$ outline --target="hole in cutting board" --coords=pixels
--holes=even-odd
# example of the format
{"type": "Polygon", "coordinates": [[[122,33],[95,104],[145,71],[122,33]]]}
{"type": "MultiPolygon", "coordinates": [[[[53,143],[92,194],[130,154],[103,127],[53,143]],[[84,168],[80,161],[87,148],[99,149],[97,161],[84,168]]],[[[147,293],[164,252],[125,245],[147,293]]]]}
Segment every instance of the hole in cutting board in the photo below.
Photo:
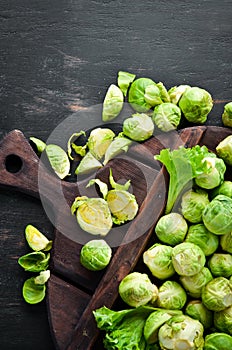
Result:
{"type": "Polygon", "coordinates": [[[10,173],[18,173],[21,169],[23,165],[23,161],[22,160],[19,156],[12,154],[11,154],[7,156],[5,160],[5,164],[6,170],[10,173]]]}

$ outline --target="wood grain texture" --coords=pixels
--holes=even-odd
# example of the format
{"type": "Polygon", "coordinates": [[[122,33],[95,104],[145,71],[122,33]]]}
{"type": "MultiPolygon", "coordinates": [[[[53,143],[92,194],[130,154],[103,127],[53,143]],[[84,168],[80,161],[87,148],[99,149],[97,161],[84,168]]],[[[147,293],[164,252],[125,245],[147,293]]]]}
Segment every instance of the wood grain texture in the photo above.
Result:
{"type": "MultiPolygon", "coordinates": [[[[128,70],[140,76],[148,76],[157,81],[163,81],[167,87],[182,83],[204,87],[210,91],[215,101],[215,105],[207,120],[208,125],[221,125],[221,115],[224,104],[232,98],[231,73],[232,41],[232,5],[230,0],[178,1],[172,0],[167,2],[155,0],[133,1],[68,0],[40,1],[29,0],[13,1],[2,0],[0,15],[0,141],[10,130],[21,129],[27,137],[34,136],[46,140],[55,127],[71,113],[85,106],[101,103],[107,88],[116,78],[119,69],[128,70]]],[[[1,263],[3,267],[0,274],[1,291],[0,300],[0,330],[2,350],[41,349],[41,338],[45,350],[54,350],[49,330],[45,303],[32,307],[24,303],[21,297],[21,286],[27,275],[17,266],[17,258],[24,253],[29,252],[23,233],[26,224],[33,223],[52,237],[52,226],[45,214],[39,201],[28,196],[5,189],[0,189],[0,235],[1,263]]],[[[184,121],[183,126],[188,126],[184,121]]]]}

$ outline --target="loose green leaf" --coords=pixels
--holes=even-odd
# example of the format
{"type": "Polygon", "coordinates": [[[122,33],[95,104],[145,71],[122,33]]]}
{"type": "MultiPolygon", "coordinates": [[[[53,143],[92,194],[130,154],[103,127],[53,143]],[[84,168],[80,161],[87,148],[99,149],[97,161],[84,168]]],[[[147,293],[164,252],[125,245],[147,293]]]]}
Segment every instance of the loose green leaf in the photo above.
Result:
{"type": "Polygon", "coordinates": [[[123,94],[120,88],[113,84],[111,84],[106,94],[103,104],[102,118],[103,122],[112,120],[118,116],[122,109],[124,100],[123,94]]]}
{"type": "Polygon", "coordinates": [[[114,158],[120,154],[124,152],[127,152],[130,146],[132,145],[133,141],[124,136],[123,133],[121,133],[116,137],[114,139],[109,146],[106,151],[105,156],[103,163],[103,165],[106,165],[109,161],[110,160],[114,158]]]}
{"type": "Polygon", "coordinates": [[[23,297],[27,303],[32,304],[36,304],[40,302],[44,299],[46,290],[46,288],[45,284],[36,284],[35,282],[35,278],[34,277],[27,279],[24,283],[22,293],[23,293],[23,297]]]}
{"type": "Polygon", "coordinates": [[[110,172],[109,177],[110,185],[111,185],[113,189],[118,190],[127,191],[129,189],[131,181],[129,180],[123,185],[115,182],[114,178],[113,177],[112,170],[110,167],[110,172]]]}
{"type": "Polygon", "coordinates": [[[86,146],[78,146],[73,143],[73,141],[77,139],[82,135],[86,135],[84,131],[80,131],[80,132],[72,134],[68,141],[67,150],[69,158],[72,160],[74,159],[71,154],[73,148],[76,153],[82,155],[80,156],[84,156],[86,152],[85,150],[86,146]]]}
{"type": "Polygon", "coordinates": [[[52,168],[60,179],[63,179],[69,174],[70,170],[70,164],[69,159],[67,154],[60,146],[53,144],[48,144],[45,149],[47,156],[52,168]]]}
{"type": "Polygon", "coordinates": [[[87,152],[85,156],[82,159],[76,169],[75,172],[76,175],[82,175],[90,173],[102,167],[102,164],[93,156],[91,152],[87,152]]]}
{"type": "Polygon", "coordinates": [[[86,155],[87,149],[87,144],[83,146],[77,145],[74,143],[72,143],[71,146],[75,152],[77,154],[81,156],[82,157],[84,157],[86,155]]]}
{"type": "Polygon", "coordinates": [[[40,154],[45,150],[46,144],[46,143],[39,139],[34,137],[30,137],[30,139],[35,145],[37,149],[38,154],[40,154]]]}
{"type": "Polygon", "coordinates": [[[50,277],[50,270],[45,270],[47,271],[41,271],[39,275],[35,277],[34,282],[36,284],[42,285],[46,283],[50,277]]]}
{"type": "Polygon", "coordinates": [[[93,185],[93,184],[97,184],[99,187],[101,194],[102,192],[103,198],[106,198],[108,192],[108,188],[107,184],[98,179],[91,179],[87,185],[86,187],[89,187],[93,185]]]}
{"type": "Polygon", "coordinates": [[[126,96],[129,86],[134,80],[136,76],[135,74],[127,73],[129,72],[119,71],[118,74],[118,85],[122,91],[124,95],[125,96],[126,96]]]}
{"type": "Polygon", "coordinates": [[[40,252],[34,252],[21,256],[18,260],[19,265],[25,269],[25,271],[35,272],[39,272],[47,269],[50,257],[50,256],[49,252],[47,255],[42,252],[38,251],[40,252]]]}
{"type": "Polygon", "coordinates": [[[29,246],[35,251],[40,251],[42,250],[47,251],[51,249],[52,247],[52,241],[50,241],[36,228],[32,225],[27,225],[25,231],[26,240],[27,240],[29,246]]]}
{"type": "Polygon", "coordinates": [[[156,85],[158,88],[159,89],[161,98],[163,102],[170,102],[170,97],[166,88],[162,82],[157,83],[156,85]]]}

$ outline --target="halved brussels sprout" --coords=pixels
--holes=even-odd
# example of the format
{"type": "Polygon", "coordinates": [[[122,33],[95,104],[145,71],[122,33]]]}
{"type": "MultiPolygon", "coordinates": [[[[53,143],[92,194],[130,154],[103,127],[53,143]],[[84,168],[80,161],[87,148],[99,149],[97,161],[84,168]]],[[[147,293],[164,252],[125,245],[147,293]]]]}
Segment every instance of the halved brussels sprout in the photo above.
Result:
{"type": "Polygon", "coordinates": [[[112,251],[111,247],[107,244],[107,242],[101,239],[99,240],[92,240],[88,242],[82,247],[80,255],[80,261],[83,266],[89,270],[94,271],[98,271],[104,269],[109,263],[112,255],[112,251]]]}
{"type": "Polygon", "coordinates": [[[191,317],[184,315],[177,315],[179,316],[174,316],[163,325],[159,328],[158,337],[161,348],[167,350],[175,350],[179,349],[192,350],[203,350],[204,340],[203,335],[204,329],[202,324],[197,320],[191,318],[191,317]]]}
{"type": "Polygon", "coordinates": [[[201,248],[195,244],[187,242],[183,242],[173,247],[172,254],[172,260],[173,266],[175,270],[179,275],[184,276],[192,276],[196,274],[202,270],[206,261],[205,256],[201,248]]]}
{"type": "Polygon", "coordinates": [[[172,213],[167,214],[162,216],[161,217],[158,221],[155,228],[155,232],[160,241],[161,241],[168,244],[173,246],[183,242],[187,232],[188,228],[187,222],[186,221],[181,214],[172,212],[172,213]]]}
{"type": "Polygon", "coordinates": [[[232,127],[232,102],[230,102],[226,104],[225,103],[223,112],[222,117],[222,121],[224,125],[225,126],[232,127]]]}
{"type": "Polygon", "coordinates": [[[232,181],[226,181],[228,180],[224,181],[223,182],[221,185],[211,191],[210,196],[212,199],[218,195],[220,194],[223,195],[227,196],[231,198],[232,198],[232,181]]]}
{"type": "MultiPolygon", "coordinates": [[[[232,335],[232,306],[228,307],[223,310],[216,312],[214,312],[214,324],[216,328],[222,332],[228,333],[228,334],[232,335]]],[[[226,349],[229,350],[230,348],[226,349]]]]}
{"type": "Polygon", "coordinates": [[[204,350],[225,350],[232,349],[232,337],[228,334],[220,332],[216,332],[207,335],[206,334],[204,346],[204,350]]]}
{"type": "Polygon", "coordinates": [[[138,114],[134,114],[130,117],[124,120],[123,125],[123,132],[126,136],[135,141],[144,141],[151,137],[153,134],[154,129],[154,125],[151,118],[147,114],[141,113],[136,113],[138,114]]]}
{"type": "Polygon", "coordinates": [[[113,120],[114,119],[118,116],[122,109],[124,100],[123,93],[120,88],[113,84],[111,84],[106,93],[103,104],[102,117],[102,119],[104,122],[113,120]]]}
{"type": "Polygon", "coordinates": [[[81,197],[77,197],[71,206],[71,210],[72,214],[76,213],[77,220],[81,228],[85,231],[91,234],[104,236],[108,234],[108,233],[112,227],[113,222],[112,221],[111,214],[107,203],[104,199],[100,198],[88,198],[83,196],[81,197]]]}
{"type": "Polygon", "coordinates": [[[120,296],[124,302],[133,307],[138,307],[142,305],[146,305],[149,302],[153,302],[157,299],[158,291],[157,287],[150,280],[147,274],[136,272],[132,272],[122,279],[119,285],[119,292],[120,296]]]}
{"type": "Polygon", "coordinates": [[[135,196],[129,192],[128,191],[120,190],[114,189],[116,190],[110,190],[107,195],[106,198],[109,208],[112,214],[112,219],[115,224],[121,224],[127,221],[129,221],[133,219],[136,215],[138,211],[138,205],[135,196]]]}
{"type": "Polygon", "coordinates": [[[208,190],[211,189],[215,188],[221,184],[224,180],[224,175],[226,170],[226,166],[223,160],[219,158],[211,156],[210,157],[206,157],[202,160],[207,164],[207,168],[210,170],[205,174],[202,174],[198,175],[195,179],[196,184],[200,187],[208,190]]]}
{"type": "Polygon", "coordinates": [[[128,72],[120,71],[118,73],[118,85],[122,92],[123,92],[124,96],[126,96],[129,86],[134,80],[136,76],[137,75],[128,72]]]}
{"type": "Polygon", "coordinates": [[[201,322],[205,329],[209,329],[213,324],[213,312],[207,309],[203,303],[199,300],[191,300],[187,305],[185,311],[186,314],[192,318],[197,320],[201,322]]]}
{"type": "Polygon", "coordinates": [[[178,85],[180,86],[175,86],[169,89],[168,92],[168,93],[170,97],[170,102],[175,103],[173,104],[178,104],[179,101],[181,97],[186,90],[192,88],[188,85],[178,85]]]}
{"type": "Polygon", "coordinates": [[[228,233],[232,231],[232,199],[226,196],[222,195],[218,195],[206,206],[202,214],[202,218],[203,222],[207,229],[213,233],[218,235],[222,235],[228,233]]]}
{"type": "Polygon", "coordinates": [[[232,256],[231,254],[215,253],[210,257],[210,258],[208,262],[209,269],[211,270],[212,274],[216,277],[224,277],[229,278],[232,274],[232,256]]]}
{"type": "Polygon", "coordinates": [[[148,86],[155,86],[156,88],[156,83],[152,80],[148,78],[140,78],[133,81],[133,82],[130,87],[129,91],[128,100],[131,105],[133,109],[139,112],[145,112],[149,110],[152,106],[151,104],[146,101],[145,96],[145,91],[148,86]]]}
{"type": "Polygon", "coordinates": [[[202,296],[201,294],[203,304],[210,310],[215,311],[220,311],[224,310],[232,305],[232,286],[229,281],[229,280],[223,277],[217,277],[207,283],[202,289],[202,296]]]}
{"type": "Polygon", "coordinates": [[[181,200],[181,212],[185,219],[192,223],[200,223],[202,220],[202,213],[207,204],[209,204],[209,201],[207,192],[203,190],[198,189],[196,190],[190,190],[184,193],[181,200]]]}
{"type": "Polygon", "coordinates": [[[213,106],[213,101],[211,95],[205,90],[201,88],[197,87],[192,87],[190,88],[185,90],[185,91],[182,95],[179,101],[179,106],[181,109],[186,119],[190,122],[203,124],[207,119],[207,117],[213,106]]]}
{"type": "Polygon", "coordinates": [[[166,132],[173,130],[175,130],[178,126],[180,122],[181,118],[181,112],[180,108],[176,105],[172,103],[168,102],[165,102],[155,107],[152,115],[152,119],[158,128],[163,131],[166,132]]]}
{"type": "Polygon", "coordinates": [[[204,224],[200,223],[200,224],[191,225],[188,230],[185,240],[186,242],[190,242],[195,244],[199,246],[202,250],[204,252],[205,256],[208,256],[214,253],[217,249],[219,245],[219,237],[208,230],[204,225],[204,224]]]}
{"type": "Polygon", "coordinates": [[[202,289],[207,283],[213,279],[213,277],[209,269],[205,267],[200,271],[192,276],[180,276],[180,281],[188,294],[192,297],[195,298],[199,298],[201,297],[202,289]]]}
{"type": "Polygon", "coordinates": [[[52,241],[50,241],[36,228],[32,225],[27,225],[25,229],[25,236],[29,246],[30,246],[32,250],[37,251],[43,250],[46,251],[50,250],[52,247],[52,241]]]}
{"type": "Polygon", "coordinates": [[[229,135],[218,144],[216,148],[217,155],[224,160],[225,163],[229,165],[232,165],[232,135],[229,135]]]}
{"type": "Polygon", "coordinates": [[[88,146],[89,150],[94,157],[98,160],[100,160],[105,154],[107,149],[113,140],[115,136],[115,134],[111,129],[105,128],[97,128],[92,130],[89,136],[88,141],[88,146]]]}
{"type": "Polygon", "coordinates": [[[85,156],[82,159],[76,169],[75,172],[76,175],[82,175],[90,173],[102,167],[103,165],[93,156],[91,152],[87,152],[85,156]]]}
{"type": "Polygon", "coordinates": [[[157,306],[166,309],[179,310],[183,308],[187,300],[187,295],[184,289],[180,284],[175,281],[166,281],[158,288],[157,306]]]}
{"type": "Polygon", "coordinates": [[[152,274],[154,276],[160,279],[165,279],[170,277],[174,275],[175,271],[172,262],[172,247],[164,245],[159,244],[155,244],[143,253],[143,261],[147,266],[152,274]]]}

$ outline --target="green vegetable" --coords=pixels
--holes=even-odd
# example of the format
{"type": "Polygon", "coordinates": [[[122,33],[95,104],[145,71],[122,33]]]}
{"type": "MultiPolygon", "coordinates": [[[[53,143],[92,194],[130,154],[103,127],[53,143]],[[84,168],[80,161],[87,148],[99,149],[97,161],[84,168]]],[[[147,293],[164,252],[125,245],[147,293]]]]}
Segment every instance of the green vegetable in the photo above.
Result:
{"type": "Polygon", "coordinates": [[[167,203],[165,211],[166,215],[171,211],[174,205],[182,192],[191,181],[199,175],[208,171],[206,164],[202,163],[202,159],[208,154],[208,150],[206,146],[201,146],[197,145],[191,148],[178,147],[180,148],[172,151],[169,149],[163,149],[155,158],[164,164],[169,174],[169,185],[167,203]]]}
{"type": "Polygon", "coordinates": [[[224,160],[226,164],[231,165],[232,165],[232,135],[229,135],[218,144],[216,148],[217,155],[224,160]]]}
{"type": "Polygon", "coordinates": [[[182,95],[179,101],[179,106],[181,109],[185,117],[189,122],[198,123],[202,124],[206,122],[207,118],[207,117],[213,106],[213,101],[211,95],[205,90],[201,88],[197,87],[193,87],[186,89],[184,93],[182,95]]]}
{"type": "Polygon", "coordinates": [[[127,152],[130,146],[132,145],[133,141],[124,136],[121,132],[117,137],[116,136],[107,149],[105,153],[104,162],[103,160],[103,165],[106,165],[109,161],[110,160],[114,158],[120,154],[124,152],[127,152]]]}
{"type": "Polygon", "coordinates": [[[185,291],[181,285],[175,281],[166,281],[159,287],[158,291],[157,306],[166,309],[179,310],[183,308],[187,300],[187,295],[185,291]]]}
{"type": "Polygon", "coordinates": [[[84,136],[86,135],[84,131],[80,131],[80,132],[72,134],[68,141],[67,150],[68,155],[71,160],[75,159],[73,158],[71,153],[73,148],[75,152],[83,157],[86,153],[86,145],[84,146],[78,146],[73,143],[73,141],[78,139],[80,136],[84,135],[84,136]]]}
{"type": "Polygon", "coordinates": [[[149,269],[153,276],[154,276],[160,279],[165,279],[170,277],[174,275],[175,271],[172,262],[172,247],[164,245],[159,244],[155,244],[152,246],[147,250],[143,253],[143,261],[149,269]]]}
{"type": "Polygon", "coordinates": [[[191,318],[191,317],[184,315],[177,315],[179,316],[174,316],[163,325],[159,328],[158,337],[160,345],[163,350],[177,350],[181,349],[190,350],[202,350],[204,343],[203,332],[204,330],[202,324],[197,320],[191,318]]]}
{"type": "Polygon", "coordinates": [[[213,233],[217,235],[222,235],[228,233],[232,231],[232,199],[226,196],[222,195],[218,195],[206,206],[203,212],[202,217],[203,222],[207,229],[213,233]]]}
{"type": "Polygon", "coordinates": [[[226,234],[220,236],[220,244],[223,250],[231,254],[232,254],[232,232],[230,232],[226,234]]]}
{"type": "Polygon", "coordinates": [[[196,177],[195,181],[198,186],[205,189],[212,189],[220,185],[224,180],[224,175],[226,170],[226,166],[223,160],[219,158],[211,156],[203,158],[205,159],[202,161],[206,163],[209,170],[206,174],[201,174],[196,177]]]}
{"type": "Polygon", "coordinates": [[[172,131],[170,130],[175,130],[178,126],[180,122],[181,118],[181,112],[180,108],[176,105],[172,103],[168,102],[165,102],[155,107],[152,115],[152,119],[157,127],[161,130],[165,132],[172,131]]]}
{"type": "Polygon", "coordinates": [[[204,305],[200,300],[191,300],[186,306],[185,313],[192,318],[197,320],[201,322],[205,329],[208,329],[212,327],[213,323],[213,312],[207,309],[204,305]]]}
{"type": "Polygon", "coordinates": [[[41,271],[39,275],[34,278],[34,283],[37,284],[42,285],[46,283],[50,277],[50,270],[45,270],[47,271],[41,271]]]}
{"type": "Polygon", "coordinates": [[[202,296],[201,294],[203,304],[210,310],[215,311],[220,311],[224,310],[232,305],[232,286],[229,281],[229,280],[223,277],[216,277],[207,283],[202,289],[202,296]]]}
{"type": "Polygon", "coordinates": [[[121,71],[119,71],[118,74],[118,85],[125,97],[127,95],[127,91],[130,85],[134,80],[136,76],[136,75],[127,72],[121,71]]]}
{"type": "Polygon", "coordinates": [[[224,125],[224,126],[231,127],[232,125],[232,102],[230,102],[226,104],[225,103],[223,112],[222,117],[222,121],[224,125]]]}
{"type": "Polygon", "coordinates": [[[194,298],[199,298],[201,297],[202,289],[207,283],[213,279],[213,277],[210,271],[207,267],[203,267],[203,269],[197,273],[191,276],[180,276],[180,281],[187,293],[189,295],[194,298]]]}
{"type": "Polygon", "coordinates": [[[222,333],[216,332],[207,335],[206,334],[204,346],[204,350],[227,350],[232,349],[232,337],[229,335],[225,333],[222,333]]]}
{"type": "Polygon", "coordinates": [[[230,306],[222,310],[214,313],[214,324],[217,329],[228,334],[232,335],[232,306],[230,306]]]}
{"type": "Polygon", "coordinates": [[[156,86],[158,85],[148,85],[145,89],[144,99],[149,105],[153,107],[162,103],[164,102],[162,100],[161,97],[160,89],[156,86]]]}
{"type": "Polygon", "coordinates": [[[178,85],[180,86],[175,86],[169,89],[168,92],[170,98],[170,102],[175,103],[173,104],[178,104],[179,101],[181,97],[186,90],[192,88],[188,85],[178,85]]]}
{"type": "Polygon", "coordinates": [[[44,151],[46,147],[46,143],[39,139],[34,137],[30,137],[30,139],[36,147],[37,151],[39,155],[44,151]]]}
{"type": "Polygon", "coordinates": [[[44,253],[40,251],[36,252],[29,253],[20,257],[18,260],[19,265],[24,268],[25,271],[35,272],[39,272],[47,269],[50,257],[50,256],[49,252],[47,255],[44,253]]]}
{"type": "Polygon", "coordinates": [[[111,214],[107,203],[104,199],[100,198],[88,198],[83,196],[81,197],[76,197],[76,198],[71,207],[72,214],[76,213],[77,221],[81,228],[85,231],[91,234],[104,236],[108,234],[108,233],[112,227],[113,222],[112,221],[111,214]]]}
{"type": "Polygon", "coordinates": [[[70,164],[69,159],[67,153],[59,146],[54,144],[50,144],[46,146],[45,150],[49,161],[51,165],[51,166],[56,174],[60,179],[64,179],[68,174],[69,176],[70,168],[70,164]]]}
{"type": "Polygon", "coordinates": [[[137,307],[145,305],[149,302],[154,302],[156,299],[158,294],[158,290],[156,286],[151,282],[147,274],[136,272],[132,272],[122,279],[119,285],[119,294],[123,301],[127,304],[133,307],[137,307]]]}
{"type": "Polygon", "coordinates": [[[32,304],[36,304],[40,302],[44,299],[46,291],[46,287],[45,284],[36,284],[35,282],[35,278],[33,277],[26,280],[23,285],[23,297],[27,303],[32,304]]]}
{"type": "Polygon", "coordinates": [[[82,247],[80,255],[80,261],[83,266],[89,270],[96,271],[102,270],[103,269],[109,264],[112,254],[112,250],[110,246],[103,240],[99,240],[92,240],[88,242],[82,247]]]}
{"type": "Polygon", "coordinates": [[[176,245],[183,242],[187,232],[188,228],[187,222],[186,221],[181,214],[172,212],[172,213],[167,214],[162,216],[161,217],[158,221],[155,228],[155,232],[160,241],[161,241],[172,246],[176,245]]]}
{"type": "Polygon", "coordinates": [[[185,219],[192,223],[200,223],[202,220],[202,213],[207,204],[209,204],[208,194],[206,191],[198,189],[194,190],[192,189],[183,194],[181,201],[181,212],[185,219]]]}
{"type": "Polygon", "coordinates": [[[232,255],[230,254],[218,253],[214,253],[210,258],[208,262],[209,269],[211,270],[212,274],[216,277],[224,277],[229,278],[232,274],[232,255]]]}
{"type": "Polygon", "coordinates": [[[106,93],[105,98],[103,103],[102,118],[104,122],[113,120],[114,119],[118,116],[122,109],[124,100],[123,94],[120,88],[113,84],[111,84],[106,93]]]}
{"type": "Polygon", "coordinates": [[[50,250],[52,247],[52,241],[50,241],[36,228],[32,225],[27,225],[25,231],[25,236],[29,246],[35,251],[42,251],[40,250],[46,251],[50,250]]]}
{"type": "Polygon", "coordinates": [[[134,114],[130,117],[124,120],[123,125],[123,132],[126,136],[135,141],[144,141],[151,137],[153,135],[154,127],[151,117],[143,113],[136,113],[138,114],[134,114]]]}
{"type": "Polygon", "coordinates": [[[202,250],[204,252],[205,256],[208,256],[214,253],[217,249],[219,245],[219,237],[208,230],[207,229],[204,225],[204,224],[200,223],[200,224],[191,225],[188,230],[185,240],[186,242],[190,242],[195,244],[199,246],[202,250]]]}
{"type": "Polygon", "coordinates": [[[146,101],[145,96],[145,91],[148,86],[156,86],[155,82],[152,80],[148,78],[139,78],[134,81],[131,85],[130,89],[129,90],[128,100],[131,105],[133,109],[139,112],[145,112],[149,110],[152,106],[151,104],[146,101]]]}
{"type": "Polygon", "coordinates": [[[184,276],[192,276],[196,274],[201,271],[204,266],[205,262],[206,261],[205,256],[201,248],[195,244],[187,242],[183,242],[173,247],[172,254],[172,260],[173,266],[175,270],[179,275],[184,276]]]}
{"type": "Polygon", "coordinates": [[[158,88],[159,89],[162,102],[171,102],[170,99],[170,97],[166,88],[162,82],[157,83],[156,85],[158,88]]]}
{"type": "Polygon", "coordinates": [[[221,185],[211,191],[210,195],[212,199],[218,195],[221,194],[229,197],[232,198],[232,181],[223,181],[223,183],[221,185]]]}
{"type": "Polygon", "coordinates": [[[97,128],[92,130],[88,139],[88,146],[89,150],[94,157],[98,160],[100,160],[105,154],[108,147],[109,147],[115,136],[114,132],[110,129],[106,128],[97,128]]]}
{"type": "Polygon", "coordinates": [[[93,156],[91,152],[87,152],[85,156],[82,159],[76,169],[75,172],[76,175],[82,175],[90,173],[102,167],[102,164],[93,156]]]}

